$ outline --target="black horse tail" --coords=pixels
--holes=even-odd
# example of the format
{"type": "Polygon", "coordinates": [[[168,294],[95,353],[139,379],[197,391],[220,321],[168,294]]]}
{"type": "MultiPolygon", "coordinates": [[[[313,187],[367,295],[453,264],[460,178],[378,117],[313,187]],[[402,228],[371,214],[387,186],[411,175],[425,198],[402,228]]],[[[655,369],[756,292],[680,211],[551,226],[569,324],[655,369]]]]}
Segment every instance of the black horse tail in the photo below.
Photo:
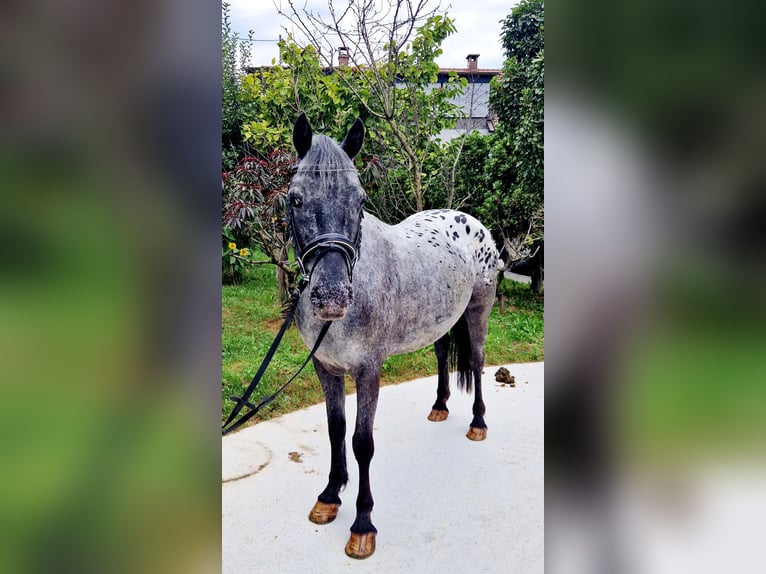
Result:
{"type": "Polygon", "coordinates": [[[472,389],[473,376],[470,366],[471,346],[470,335],[467,322],[464,314],[450,330],[449,359],[449,371],[457,373],[457,384],[459,389],[466,391],[470,393],[472,389]]]}

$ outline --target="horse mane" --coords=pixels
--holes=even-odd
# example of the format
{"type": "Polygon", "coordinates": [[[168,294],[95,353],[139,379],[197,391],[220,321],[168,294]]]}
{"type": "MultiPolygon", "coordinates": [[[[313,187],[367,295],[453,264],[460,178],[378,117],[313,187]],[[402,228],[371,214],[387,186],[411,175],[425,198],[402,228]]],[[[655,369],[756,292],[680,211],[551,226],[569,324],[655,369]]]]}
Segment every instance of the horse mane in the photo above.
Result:
{"type": "Polygon", "coordinates": [[[337,142],[331,138],[321,134],[315,134],[312,139],[312,144],[305,156],[301,161],[299,165],[304,165],[321,166],[322,170],[335,171],[339,171],[349,169],[355,169],[353,163],[337,142]]]}

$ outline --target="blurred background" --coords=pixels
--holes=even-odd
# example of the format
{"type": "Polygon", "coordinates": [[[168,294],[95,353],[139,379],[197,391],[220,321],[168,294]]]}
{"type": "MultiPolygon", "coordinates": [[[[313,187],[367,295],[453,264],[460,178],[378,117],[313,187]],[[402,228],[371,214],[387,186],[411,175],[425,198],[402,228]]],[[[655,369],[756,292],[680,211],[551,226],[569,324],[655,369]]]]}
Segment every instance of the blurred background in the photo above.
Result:
{"type": "Polygon", "coordinates": [[[88,0],[6,3],[0,9],[0,402],[0,572],[208,572],[220,570],[220,252],[220,7],[213,4],[174,2],[105,3],[88,0]]]}
{"type": "Polygon", "coordinates": [[[754,5],[645,1],[612,3],[595,1],[547,3],[545,36],[548,65],[546,83],[545,199],[547,236],[546,355],[546,569],[555,572],[761,572],[765,567],[759,540],[766,524],[766,416],[766,280],[766,167],[763,161],[766,138],[766,94],[762,67],[763,39],[754,5]]]}

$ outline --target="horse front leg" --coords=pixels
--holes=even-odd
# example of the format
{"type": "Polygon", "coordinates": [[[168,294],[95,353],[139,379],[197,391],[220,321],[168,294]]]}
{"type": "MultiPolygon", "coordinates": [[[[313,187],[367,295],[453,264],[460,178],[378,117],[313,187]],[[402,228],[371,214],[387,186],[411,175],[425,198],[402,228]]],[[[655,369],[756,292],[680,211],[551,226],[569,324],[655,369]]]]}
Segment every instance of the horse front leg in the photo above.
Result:
{"type": "Polygon", "coordinates": [[[380,373],[380,364],[360,369],[355,375],[357,390],[357,415],[355,429],[352,440],[353,451],[359,467],[359,489],[356,505],[356,518],[350,529],[351,533],[345,551],[348,556],[359,559],[367,558],[374,553],[377,530],[371,522],[371,513],[374,503],[371,491],[369,470],[374,451],[373,427],[379,391],[380,373]]]}
{"type": "Polygon", "coordinates": [[[309,519],[313,522],[319,524],[326,524],[333,521],[336,517],[341,503],[339,492],[346,484],[348,479],[345,438],[346,431],[345,408],[344,375],[331,373],[314,357],[313,362],[325,396],[326,407],[329,435],[331,446],[331,465],[328,483],[323,492],[319,494],[317,501],[309,514],[309,519]]]}

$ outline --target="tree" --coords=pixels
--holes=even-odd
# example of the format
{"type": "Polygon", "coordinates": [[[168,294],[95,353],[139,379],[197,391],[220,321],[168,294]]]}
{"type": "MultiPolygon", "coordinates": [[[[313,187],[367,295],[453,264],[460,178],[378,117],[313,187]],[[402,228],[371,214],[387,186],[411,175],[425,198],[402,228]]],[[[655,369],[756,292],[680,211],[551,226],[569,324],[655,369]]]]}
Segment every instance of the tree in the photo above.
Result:
{"type": "Polygon", "coordinates": [[[262,155],[277,149],[292,150],[291,138],[293,123],[301,112],[305,112],[317,130],[337,139],[342,138],[355,118],[364,114],[364,110],[348,87],[350,82],[359,82],[358,77],[342,78],[352,73],[349,69],[328,69],[322,66],[316,49],[312,45],[301,47],[289,38],[278,43],[282,65],[264,66],[253,70],[243,79],[240,100],[242,112],[242,135],[251,152],[255,150],[262,155]]]}
{"type": "Polygon", "coordinates": [[[505,249],[509,251],[512,259],[528,256],[532,257],[537,270],[533,276],[533,289],[539,293],[542,289],[542,263],[544,177],[543,173],[544,33],[544,0],[522,0],[503,23],[502,41],[506,54],[502,75],[493,80],[489,103],[499,119],[486,167],[491,183],[491,190],[479,208],[502,238],[505,249]]]}
{"type": "Polygon", "coordinates": [[[230,237],[248,245],[255,245],[268,257],[268,262],[276,266],[276,275],[279,297],[284,304],[288,301],[296,280],[297,271],[289,262],[289,238],[286,211],[286,200],[293,162],[292,154],[281,150],[274,150],[264,158],[252,157],[243,157],[231,171],[223,173],[222,223],[226,240],[230,237]]]}
{"type": "Polygon", "coordinates": [[[397,216],[422,210],[427,202],[424,194],[423,165],[433,148],[431,139],[453,122],[460,109],[451,101],[467,84],[453,75],[450,82],[442,90],[429,90],[429,85],[436,81],[438,70],[435,60],[442,52],[440,46],[443,40],[455,31],[454,21],[431,10],[426,10],[426,0],[398,0],[379,4],[372,0],[350,3],[339,13],[332,2],[328,3],[329,17],[322,16],[305,9],[297,10],[292,0],[288,0],[289,10],[279,10],[317,50],[326,66],[332,66],[333,53],[340,47],[347,51],[348,60],[356,73],[340,75],[339,79],[353,96],[353,101],[362,108],[367,119],[366,126],[373,142],[382,144],[370,146],[394,176],[389,182],[401,187],[401,193],[394,202],[397,216]]]}
{"type": "MultiPolygon", "coordinates": [[[[241,41],[231,27],[230,18],[230,5],[223,1],[222,6],[222,166],[225,171],[233,168],[238,158],[243,153],[241,129],[242,119],[242,112],[240,103],[241,85],[242,78],[245,74],[245,66],[250,57],[250,41],[241,41]]],[[[252,39],[252,31],[249,38],[252,39]]]]}

